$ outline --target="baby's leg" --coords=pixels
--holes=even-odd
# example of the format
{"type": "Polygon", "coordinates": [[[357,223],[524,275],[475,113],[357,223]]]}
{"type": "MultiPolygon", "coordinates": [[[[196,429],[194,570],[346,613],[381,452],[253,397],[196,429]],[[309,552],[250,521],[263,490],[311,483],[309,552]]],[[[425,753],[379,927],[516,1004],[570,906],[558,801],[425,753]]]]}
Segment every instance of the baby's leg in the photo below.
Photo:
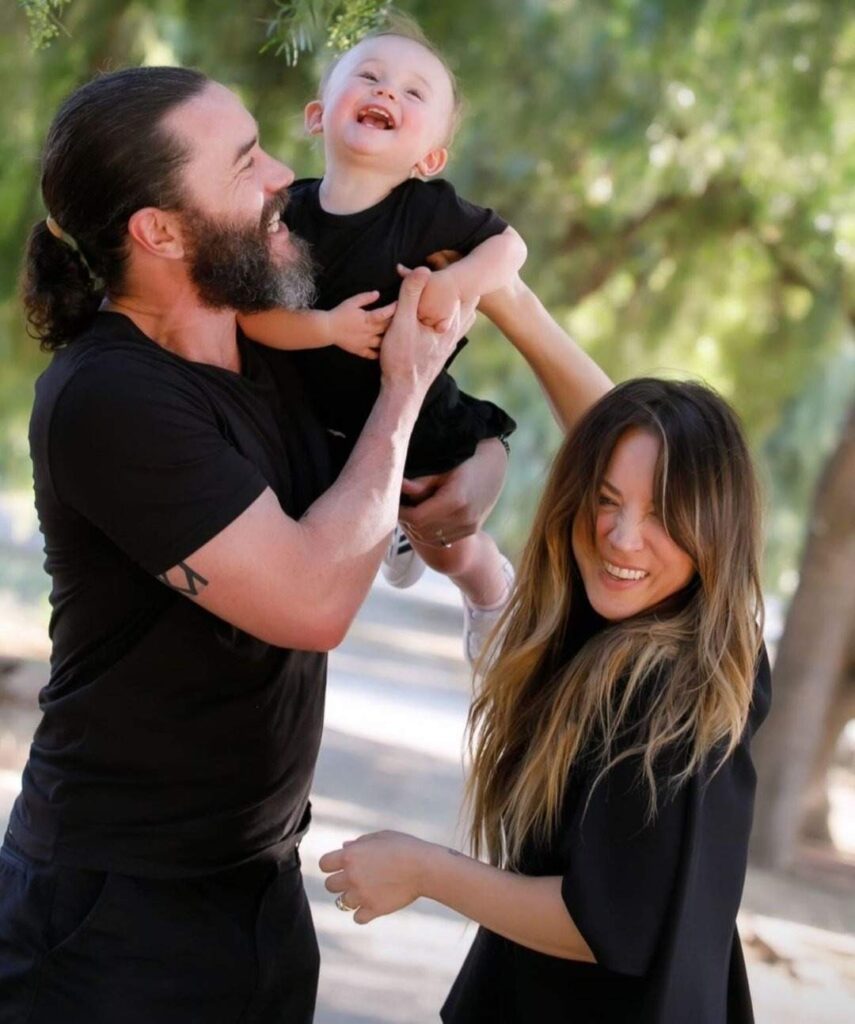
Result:
{"type": "Polygon", "coordinates": [[[479,532],[454,543],[447,547],[430,545],[410,539],[414,549],[428,566],[450,578],[474,607],[485,609],[505,605],[510,588],[505,567],[506,561],[492,538],[486,532],[479,532]]]}
{"type": "Polygon", "coordinates": [[[448,547],[435,547],[411,540],[415,552],[432,568],[448,576],[462,590],[464,609],[464,654],[470,664],[475,664],[509,599],[514,576],[511,564],[501,553],[492,538],[486,533],[480,532],[455,542],[448,547]]]}

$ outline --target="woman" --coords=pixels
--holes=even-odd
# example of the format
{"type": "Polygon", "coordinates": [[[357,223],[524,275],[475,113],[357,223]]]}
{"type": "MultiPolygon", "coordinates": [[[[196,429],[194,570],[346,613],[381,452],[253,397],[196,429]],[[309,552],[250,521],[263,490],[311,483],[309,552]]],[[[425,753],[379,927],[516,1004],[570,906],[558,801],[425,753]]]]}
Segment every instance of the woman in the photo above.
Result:
{"type": "Polygon", "coordinates": [[[744,878],[754,785],[748,743],[768,708],[769,673],[761,638],[762,603],[758,577],[758,501],[751,463],[736,418],[719,396],[699,385],[649,380],[628,381],[583,410],[604,388],[528,292],[490,297],[492,316],[540,373],[563,422],[573,428],[556,458],[522,561],[510,607],[501,621],[470,716],[472,771],[468,786],[473,854],[487,854],[489,864],[395,832],[363,837],[322,858],[328,887],[362,924],[427,895],[482,925],[441,1014],[448,1024],[572,1021],[673,1024],[744,1024],[753,1016],[735,920],[744,878]]]}

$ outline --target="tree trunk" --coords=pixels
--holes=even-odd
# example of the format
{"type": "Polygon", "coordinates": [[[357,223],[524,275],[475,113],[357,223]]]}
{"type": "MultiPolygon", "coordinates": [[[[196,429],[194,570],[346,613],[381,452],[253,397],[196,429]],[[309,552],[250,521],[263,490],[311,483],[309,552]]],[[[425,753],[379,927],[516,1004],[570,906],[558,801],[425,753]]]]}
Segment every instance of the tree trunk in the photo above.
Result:
{"type": "Polygon", "coordinates": [[[754,757],[758,772],[758,790],[751,858],[759,865],[777,868],[787,867],[793,859],[805,804],[805,796],[837,687],[846,668],[849,641],[855,613],[855,404],[850,410],[839,444],[824,468],[817,490],[801,567],[800,581],[788,613],[774,669],[772,712],[754,744],[754,757]]]}
{"type": "Polygon", "coordinates": [[[837,685],[828,717],[826,721],[823,738],[819,748],[805,795],[803,822],[801,832],[806,838],[826,843],[831,842],[832,838],[829,828],[828,772],[832,766],[836,747],[842,732],[849,720],[855,717],[855,667],[850,661],[849,667],[843,672],[837,685]]]}

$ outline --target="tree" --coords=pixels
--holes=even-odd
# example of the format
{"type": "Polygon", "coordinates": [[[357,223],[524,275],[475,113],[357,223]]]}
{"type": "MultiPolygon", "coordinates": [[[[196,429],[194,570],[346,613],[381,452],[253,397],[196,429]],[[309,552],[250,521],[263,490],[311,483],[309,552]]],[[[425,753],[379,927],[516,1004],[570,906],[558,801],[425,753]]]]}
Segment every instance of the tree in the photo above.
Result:
{"type": "MultiPolygon", "coordinates": [[[[486,1],[467,6],[444,0],[413,0],[399,5],[419,19],[460,73],[469,112],[453,148],[450,174],[463,194],[496,207],[528,238],[530,255],[525,275],[548,304],[613,375],[683,371],[705,378],[736,405],[759,453],[768,454],[770,478],[778,479],[777,447],[762,447],[781,427],[783,414],[851,336],[853,311],[846,297],[855,253],[855,228],[848,204],[855,172],[855,149],[845,128],[854,103],[845,86],[845,71],[855,52],[855,31],[840,0],[679,2],[675,0],[486,1]]],[[[27,46],[28,22],[21,7],[6,8],[0,50],[0,100],[7,129],[0,143],[0,400],[17,439],[23,437],[31,379],[43,363],[22,329],[13,294],[16,267],[28,226],[41,214],[35,171],[39,142],[62,96],[98,69],[142,60],[199,64],[238,89],[260,121],[266,145],[307,174],[320,170],[319,154],[302,140],[298,109],[311,95],[327,37],[338,41],[383,12],[383,0],[253,0],[238,6],[226,0],[68,1],[60,8],[64,29],[44,52],[27,46]],[[287,69],[277,44],[300,61],[287,69]]],[[[466,387],[495,393],[519,419],[509,485],[495,523],[511,548],[524,536],[546,461],[559,439],[537,389],[508,345],[483,325],[456,366],[466,387]]],[[[807,514],[803,472],[785,494],[777,490],[772,529],[807,514]]],[[[791,529],[776,551],[768,583],[775,590],[799,540],[791,529]]],[[[25,445],[18,440],[5,455],[26,475],[25,445]]],[[[30,0],[28,9],[56,10],[53,0],[30,0]]]]}
{"type": "MultiPolygon", "coordinates": [[[[855,51],[855,27],[842,0],[597,0],[485,0],[469,5],[443,0],[410,0],[399,5],[417,18],[459,71],[469,111],[453,148],[449,174],[463,194],[500,210],[527,238],[530,255],[525,275],[553,311],[616,378],[643,373],[691,372],[715,385],[740,411],[768,480],[770,493],[768,587],[787,596],[818,467],[837,442],[836,430],[853,390],[851,283],[855,259],[853,95],[845,86],[855,51]]],[[[0,457],[0,478],[27,478],[26,425],[33,377],[45,363],[23,327],[14,295],[16,269],[28,229],[42,215],[36,165],[40,142],[63,95],[100,69],[138,62],[195,63],[238,91],[259,120],[265,145],[307,175],[321,171],[320,154],[303,140],[299,108],[311,95],[330,42],[341,43],[384,11],[383,0],[149,0],[29,0],[0,8],[0,101],[5,129],[0,144],[0,422],[7,439],[0,457]],[[45,50],[29,46],[31,28],[49,43],[45,50]]],[[[518,418],[509,482],[493,524],[511,550],[525,536],[548,458],[560,438],[535,384],[509,345],[483,324],[454,368],[470,391],[498,397],[518,418]]],[[[794,603],[778,669],[776,715],[801,685],[793,660],[816,597],[794,603]]],[[[825,556],[812,534],[801,572],[802,588],[813,578],[810,559],[825,556]]],[[[805,751],[781,808],[810,777],[805,751]]],[[[758,750],[786,735],[773,721],[760,735],[758,750]]],[[[842,600],[828,610],[843,635],[848,606],[842,600]]],[[[824,677],[821,701],[833,707],[833,684],[824,677]]]]}
{"type": "Polygon", "coordinates": [[[832,713],[837,709],[851,710],[851,655],[855,631],[855,505],[855,410],[852,404],[839,444],[825,467],[817,492],[802,562],[799,585],[791,603],[775,666],[773,709],[766,727],[758,734],[754,750],[761,797],[756,812],[752,851],[756,862],[774,867],[788,867],[794,856],[799,827],[805,812],[805,799],[818,750],[826,754],[836,728],[839,734],[839,717],[832,713]]]}

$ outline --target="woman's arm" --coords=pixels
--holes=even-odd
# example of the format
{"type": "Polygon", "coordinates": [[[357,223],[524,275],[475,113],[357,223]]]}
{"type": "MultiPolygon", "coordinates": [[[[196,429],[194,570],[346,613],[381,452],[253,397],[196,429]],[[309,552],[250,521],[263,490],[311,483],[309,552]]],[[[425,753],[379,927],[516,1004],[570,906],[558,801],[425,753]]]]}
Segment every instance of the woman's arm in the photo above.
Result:
{"type": "Polygon", "coordinates": [[[471,301],[484,293],[507,285],[518,273],[525,261],[527,254],[525,242],[515,229],[509,226],[501,234],[495,235],[476,246],[468,255],[452,263],[437,275],[441,281],[447,275],[453,280],[462,302],[464,297],[471,301]]]}
{"type": "Polygon", "coordinates": [[[526,360],[536,375],[549,401],[556,419],[565,431],[570,431],[590,406],[612,388],[612,382],[594,360],[590,358],[553,318],[530,288],[518,276],[509,286],[482,296],[478,307],[502,332],[526,360]]]}
{"type": "Polygon", "coordinates": [[[570,916],[561,896],[561,877],[529,877],[492,867],[455,851],[396,832],[383,832],[364,836],[321,858],[320,865],[325,872],[334,872],[324,883],[329,891],[343,894],[346,906],[357,909],[353,920],[362,924],[405,907],[420,896],[436,900],[494,932],[533,950],[560,958],[595,962],[595,957],[570,916]]]}
{"type": "MultiPolygon", "coordinates": [[[[477,301],[482,294],[506,286],[517,275],[525,260],[527,251],[524,241],[513,228],[508,227],[500,234],[493,236],[478,244],[466,257],[454,252],[454,259],[430,262],[436,270],[423,294],[419,309],[419,317],[422,322],[437,329],[442,329],[455,303],[477,301]]],[[[408,269],[399,265],[399,272],[406,273],[408,269]]]]}

